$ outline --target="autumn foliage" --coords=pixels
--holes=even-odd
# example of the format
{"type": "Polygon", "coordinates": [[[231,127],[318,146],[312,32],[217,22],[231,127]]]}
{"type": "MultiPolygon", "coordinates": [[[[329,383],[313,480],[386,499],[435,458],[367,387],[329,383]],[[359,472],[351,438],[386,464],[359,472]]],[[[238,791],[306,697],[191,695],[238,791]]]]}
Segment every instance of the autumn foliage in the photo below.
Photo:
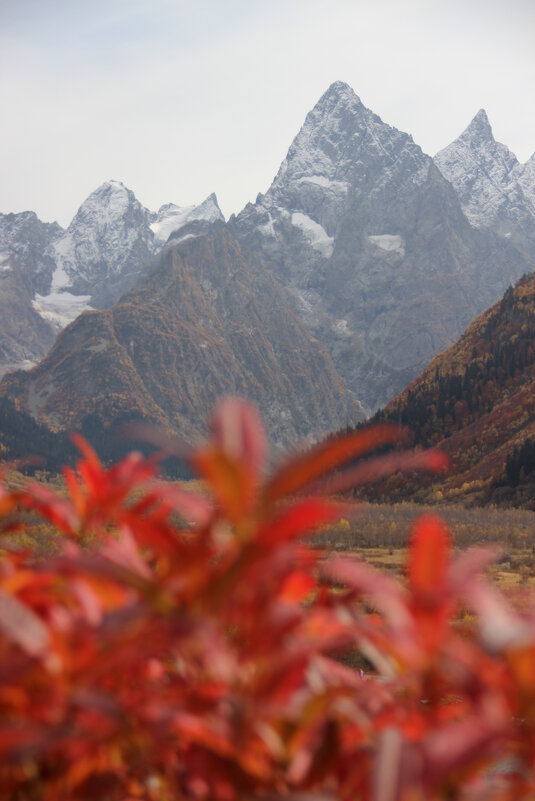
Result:
{"type": "Polygon", "coordinates": [[[154,463],[133,455],[107,470],[83,441],[77,471],[65,470],[66,497],[37,484],[16,492],[0,486],[0,524],[8,535],[25,515],[50,522],[62,532],[66,542],[60,554],[42,561],[19,551],[3,551],[0,570],[0,798],[37,801],[113,801],[195,799],[226,801],[299,795],[382,801],[420,801],[431,799],[521,799],[535,794],[535,611],[517,612],[479,575],[497,554],[491,549],[471,550],[453,558],[449,534],[439,518],[422,518],[413,529],[404,584],[352,558],[326,558],[307,535],[358,510],[326,496],[399,468],[440,468],[439,454],[382,456],[356,462],[378,446],[400,439],[397,427],[358,431],[287,459],[274,475],[267,475],[265,435],[255,410],[239,401],[225,401],[214,414],[211,440],[188,457],[203,483],[199,493],[158,481],[154,463]],[[462,623],[468,609],[474,622],[468,627],[462,623]]]}

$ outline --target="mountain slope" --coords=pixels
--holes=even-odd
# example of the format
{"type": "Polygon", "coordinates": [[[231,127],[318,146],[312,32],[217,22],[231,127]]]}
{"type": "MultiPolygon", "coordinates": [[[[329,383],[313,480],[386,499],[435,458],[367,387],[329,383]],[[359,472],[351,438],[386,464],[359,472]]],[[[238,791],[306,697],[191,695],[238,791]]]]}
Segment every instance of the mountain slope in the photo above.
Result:
{"type": "Polygon", "coordinates": [[[255,249],[292,294],[298,316],[329,349],[336,366],[358,398],[371,410],[385,403],[413,379],[435,353],[456,339],[475,315],[499,298],[509,283],[529,269],[528,260],[512,244],[493,234],[475,230],[466,219],[454,190],[410,136],[390,127],[363,105],[348,85],[338,82],[331,86],[307,117],[268,191],[229,222],[238,236],[251,249],[255,249]]]}
{"type": "Polygon", "coordinates": [[[286,444],[302,437],[331,430],[348,419],[363,418],[324,350],[310,336],[291,311],[286,294],[260,262],[245,252],[222,223],[194,223],[170,240],[154,271],[110,309],[85,313],[61,333],[47,358],[35,370],[7,375],[0,386],[0,393],[14,399],[18,407],[56,428],[82,428],[88,417],[106,427],[119,416],[134,415],[157,422],[191,440],[197,438],[215,400],[225,394],[243,394],[259,404],[275,444],[286,444]]]}
{"type": "Polygon", "coordinates": [[[442,173],[453,185],[458,195],[464,212],[473,225],[482,229],[491,229],[513,241],[524,251],[535,266],[535,156],[525,165],[521,165],[507,147],[495,140],[486,112],[481,109],[463,133],[451,144],[435,156],[435,162],[442,173]]]}
{"type": "MultiPolygon", "coordinates": [[[[527,440],[535,441],[535,275],[531,274],[520,280],[514,289],[509,288],[500,302],[474,320],[459,341],[435,358],[418,378],[380,413],[376,418],[399,421],[410,427],[417,445],[437,446],[450,456],[452,465],[448,475],[436,482],[415,492],[420,498],[432,498],[437,489],[445,498],[469,500],[473,502],[515,502],[535,508],[535,472],[524,469],[525,485],[512,481],[506,466],[527,440]]],[[[522,465],[519,461],[518,480],[522,465]]]]}

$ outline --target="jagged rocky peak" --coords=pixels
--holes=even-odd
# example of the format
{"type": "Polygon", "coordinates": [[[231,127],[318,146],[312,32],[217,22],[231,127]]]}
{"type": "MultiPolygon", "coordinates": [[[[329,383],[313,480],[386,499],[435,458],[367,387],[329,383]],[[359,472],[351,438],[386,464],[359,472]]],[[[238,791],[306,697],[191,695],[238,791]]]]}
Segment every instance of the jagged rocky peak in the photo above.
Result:
{"type": "Polygon", "coordinates": [[[301,129],[294,140],[270,190],[271,194],[290,180],[309,182],[324,189],[328,187],[326,180],[339,180],[338,189],[366,173],[367,164],[372,160],[393,162],[398,154],[400,146],[412,145],[415,150],[422,153],[409,136],[386,124],[363,104],[355,92],[345,83],[339,81],[332,84],[307,116],[301,129]]]}
{"type": "Polygon", "coordinates": [[[493,228],[500,234],[511,236],[516,226],[525,227],[532,210],[525,208],[526,202],[519,180],[522,168],[514,154],[503,144],[495,140],[486,112],[482,108],[458,138],[436,155],[434,161],[442,173],[454,186],[465,214],[473,225],[480,228],[493,228]]]}
{"type": "MultiPolygon", "coordinates": [[[[257,253],[289,290],[299,317],[328,348],[335,364],[352,391],[370,411],[383,404],[417,374],[430,357],[458,335],[476,313],[499,297],[508,281],[525,271],[527,261],[511,246],[474,230],[468,223],[453,186],[408,134],[391,127],[364,105],[349,85],[339,81],[330,86],[307,116],[269,189],[229,223],[249,249],[257,253]]],[[[483,111],[473,123],[480,128],[480,139],[489,138],[488,121],[483,111]]]]}
{"type": "Polygon", "coordinates": [[[479,138],[489,140],[494,140],[492,128],[490,124],[486,110],[482,108],[479,110],[470,123],[462,136],[466,135],[469,139],[479,138]]]}
{"type": "Polygon", "coordinates": [[[64,232],[58,223],[43,223],[32,210],[18,213],[0,214],[0,272],[6,272],[16,270],[25,276],[26,281],[32,289],[39,289],[47,285],[53,270],[53,262],[45,257],[45,250],[64,232]]]}
{"type": "MultiPolygon", "coordinates": [[[[254,244],[258,247],[271,242],[273,247],[278,248],[281,237],[292,237],[306,247],[314,258],[329,259],[333,253],[336,236],[350,208],[356,213],[356,207],[377,189],[381,192],[389,185],[421,184],[426,180],[431,161],[414,142],[410,136],[388,125],[366,107],[348,84],[338,81],[331,85],[309,113],[289,149],[271,186],[264,195],[259,195],[255,204],[249,204],[237,218],[238,225],[255,229],[262,241],[254,244]]],[[[395,230],[374,230],[370,234],[398,234],[395,230]]]]}
{"type": "Polygon", "coordinates": [[[142,220],[150,214],[137,199],[134,193],[120,181],[110,180],[102,184],[87,197],[78,210],[69,227],[70,231],[85,225],[89,225],[97,230],[101,230],[130,213],[142,220]]]}
{"type": "Polygon", "coordinates": [[[435,162],[449,181],[451,174],[456,175],[470,167],[474,170],[486,167],[490,168],[491,173],[488,177],[493,180],[501,180],[519,167],[519,163],[515,155],[503,144],[495,140],[492,129],[485,109],[480,109],[470,123],[457,139],[441,151],[435,157],[435,162]]]}
{"type": "Polygon", "coordinates": [[[224,221],[224,217],[219,207],[216,194],[212,193],[201,204],[182,207],[172,203],[161,206],[158,212],[151,217],[151,229],[154,235],[154,240],[156,247],[163,245],[173,233],[187,224],[196,220],[201,220],[211,223],[217,221],[224,221]]]}
{"type": "MultiPolygon", "coordinates": [[[[74,296],[84,296],[84,301],[73,302],[72,315],[89,305],[98,307],[108,305],[133,284],[134,279],[147,264],[152,253],[153,237],[149,227],[150,212],[139,202],[132,191],[119,181],[111,180],[102,184],[87,197],[78,210],[64,235],[53,244],[53,257],[56,264],[49,291],[55,304],[60,294],[64,306],[67,292],[74,296]]],[[[55,312],[48,308],[46,297],[37,298],[40,313],[55,312]]],[[[71,313],[56,322],[62,326],[71,313]]]]}

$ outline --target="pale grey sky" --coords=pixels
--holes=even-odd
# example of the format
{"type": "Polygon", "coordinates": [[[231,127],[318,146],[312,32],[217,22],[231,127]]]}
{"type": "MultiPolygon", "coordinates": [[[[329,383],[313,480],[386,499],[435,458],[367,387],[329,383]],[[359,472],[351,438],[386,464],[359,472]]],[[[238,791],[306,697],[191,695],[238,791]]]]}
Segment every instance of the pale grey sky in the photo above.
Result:
{"type": "Polygon", "coordinates": [[[495,134],[524,162],[535,150],[535,0],[90,0],[0,0],[0,212],[35,210],[42,219],[67,225],[80,203],[97,185],[110,178],[121,180],[152,210],[169,201],[188,206],[215,191],[227,217],[267,189],[305,116],[333,80],[345,80],[384,121],[408,132],[431,156],[457,136],[481,107],[486,109],[495,134]]]}

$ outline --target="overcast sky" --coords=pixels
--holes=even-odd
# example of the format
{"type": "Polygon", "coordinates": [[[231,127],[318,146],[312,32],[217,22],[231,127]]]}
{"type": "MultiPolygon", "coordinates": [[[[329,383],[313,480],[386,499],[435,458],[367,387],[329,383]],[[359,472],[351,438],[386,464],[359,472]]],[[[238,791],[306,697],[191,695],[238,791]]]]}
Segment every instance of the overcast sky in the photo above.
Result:
{"type": "Polygon", "coordinates": [[[390,124],[412,134],[416,142],[431,155],[458,136],[481,106],[486,109],[496,138],[506,144],[524,162],[535,150],[535,0],[90,0],[0,0],[0,212],[35,210],[42,219],[67,225],[82,200],[103,181],[113,178],[123,181],[152,210],[169,201],[182,205],[197,203],[214,190],[227,217],[266,190],[308,112],[334,79],[349,82],[364,103],[390,124]]]}

